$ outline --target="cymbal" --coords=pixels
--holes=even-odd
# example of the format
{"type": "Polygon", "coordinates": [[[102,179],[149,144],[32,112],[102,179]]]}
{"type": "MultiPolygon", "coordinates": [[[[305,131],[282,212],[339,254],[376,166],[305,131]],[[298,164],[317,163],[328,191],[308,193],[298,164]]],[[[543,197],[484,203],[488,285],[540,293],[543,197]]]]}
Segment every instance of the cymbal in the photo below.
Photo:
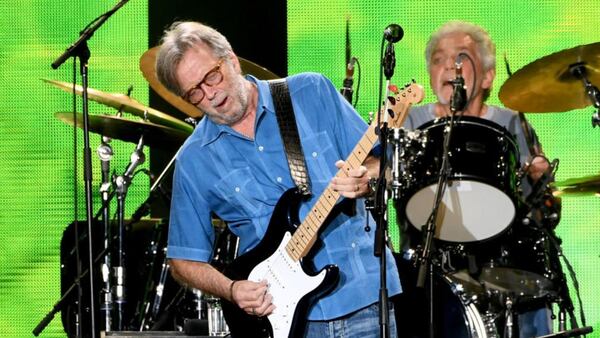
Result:
{"type": "Polygon", "coordinates": [[[600,175],[595,175],[591,176],[587,176],[578,178],[569,179],[555,183],[556,186],[561,187],[561,189],[556,191],[554,194],[560,196],[566,195],[571,196],[583,196],[600,195],[600,175]]]}
{"type": "MultiPolygon", "coordinates": [[[[88,95],[89,99],[107,106],[147,119],[153,123],[166,126],[190,133],[194,128],[186,123],[171,116],[154,109],[146,106],[134,99],[119,93],[108,93],[92,88],[88,88],[88,95]]],[[[46,79],[41,80],[67,92],[71,93],[73,89],[73,84],[71,83],[46,79]]],[[[77,95],[82,96],[82,86],[76,84],[75,91],[77,95]]]]}
{"type": "MultiPolygon", "coordinates": [[[[140,58],[140,69],[142,72],[144,77],[149,83],[152,89],[168,102],[182,112],[189,116],[194,118],[203,116],[203,113],[200,109],[173,93],[161,84],[157,77],[155,65],[156,55],[160,46],[156,46],[146,51],[140,58]]],[[[245,59],[238,57],[242,70],[242,74],[250,74],[256,76],[257,78],[267,80],[281,78],[265,68],[245,59]]]]}
{"type": "MultiPolygon", "coordinates": [[[[138,121],[124,119],[120,117],[107,115],[89,115],[89,128],[91,132],[116,139],[137,144],[141,135],[144,135],[144,144],[153,147],[172,149],[180,146],[191,133],[191,132],[184,131],[150,122],[138,121]]],[[[58,119],[71,126],[74,124],[72,112],[58,112],[54,114],[58,119]]],[[[83,129],[83,115],[77,112],[77,126],[83,129]]]]}
{"type": "Polygon", "coordinates": [[[499,267],[484,267],[480,275],[480,280],[486,288],[504,293],[513,293],[520,296],[542,297],[554,293],[553,283],[545,277],[529,271],[518,269],[499,267]]]}
{"type": "Polygon", "coordinates": [[[591,44],[578,46],[570,49],[563,50],[541,58],[525,66],[511,76],[500,88],[499,97],[504,105],[515,110],[525,112],[562,112],[589,106],[591,103],[585,91],[583,82],[570,73],[569,66],[578,63],[584,63],[586,70],[586,74],[589,81],[596,86],[600,85],[600,42],[591,44]]]}

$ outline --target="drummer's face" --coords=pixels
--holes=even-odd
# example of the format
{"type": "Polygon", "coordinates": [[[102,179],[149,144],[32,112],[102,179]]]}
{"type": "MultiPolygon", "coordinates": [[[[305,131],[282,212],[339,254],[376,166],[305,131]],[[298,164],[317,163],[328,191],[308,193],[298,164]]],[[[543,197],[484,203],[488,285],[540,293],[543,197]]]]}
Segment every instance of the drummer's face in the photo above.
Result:
{"type": "Polygon", "coordinates": [[[241,75],[238,59],[234,54],[222,59],[215,57],[207,46],[202,43],[185,52],[176,69],[176,77],[183,91],[187,93],[194,88],[202,89],[204,94],[201,100],[193,103],[207,115],[214,123],[232,125],[243,117],[248,105],[248,92],[244,84],[244,79],[241,75]],[[207,74],[219,72],[220,80],[212,85],[206,81],[207,74]]]}
{"type": "MultiPolygon", "coordinates": [[[[442,37],[433,51],[431,58],[429,71],[430,73],[430,84],[440,103],[448,105],[453,89],[451,81],[456,78],[455,62],[456,58],[459,53],[464,53],[470,56],[474,62],[475,66],[476,82],[475,86],[476,92],[476,96],[481,96],[483,89],[491,88],[495,72],[494,70],[489,70],[484,72],[482,63],[476,43],[468,34],[460,32],[448,34],[442,37]]],[[[462,62],[463,66],[462,71],[462,75],[464,78],[468,96],[470,98],[473,91],[473,79],[474,69],[467,57],[463,57],[462,62]]]]}

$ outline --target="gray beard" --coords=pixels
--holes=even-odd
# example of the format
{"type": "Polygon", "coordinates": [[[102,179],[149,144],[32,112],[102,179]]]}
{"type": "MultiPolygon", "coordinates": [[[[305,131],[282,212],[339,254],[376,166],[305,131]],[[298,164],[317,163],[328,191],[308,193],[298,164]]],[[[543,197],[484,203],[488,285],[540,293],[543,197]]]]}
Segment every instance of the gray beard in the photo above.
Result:
{"type": "Polygon", "coordinates": [[[216,112],[210,112],[206,111],[205,113],[208,117],[212,121],[217,124],[227,125],[231,125],[237,122],[242,118],[248,107],[248,96],[249,96],[247,87],[244,85],[246,80],[240,75],[234,83],[234,92],[237,99],[240,104],[240,109],[232,112],[226,115],[220,114],[216,112]]]}

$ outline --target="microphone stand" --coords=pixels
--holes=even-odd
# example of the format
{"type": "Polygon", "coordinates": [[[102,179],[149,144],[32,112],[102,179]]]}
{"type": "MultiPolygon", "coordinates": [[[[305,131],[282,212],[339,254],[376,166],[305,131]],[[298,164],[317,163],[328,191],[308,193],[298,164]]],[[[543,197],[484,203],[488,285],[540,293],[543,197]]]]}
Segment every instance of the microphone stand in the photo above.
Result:
{"type": "MultiPolygon", "coordinates": [[[[417,261],[418,276],[416,288],[424,288],[426,277],[429,276],[428,285],[426,292],[428,300],[428,316],[429,338],[435,338],[435,332],[434,303],[433,264],[431,255],[438,214],[441,201],[448,183],[448,177],[450,169],[449,164],[449,146],[454,125],[454,119],[457,111],[462,111],[466,105],[466,95],[464,87],[464,79],[459,75],[453,82],[453,91],[450,103],[451,116],[444,140],[442,156],[442,160],[434,202],[434,206],[429,218],[428,218],[426,231],[423,234],[423,241],[421,254],[417,261]]],[[[460,71],[457,66],[457,71],[460,71]]]]}
{"type": "MultiPolygon", "coordinates": [[[[71,293],[78,287],[81,280],[88,274],[90,270],[86,268],[80,275],[75,278],[75,280],[53,307],[53,308],[37,325],[32,332],[37,337],[53,319],[56,313],[62,309],[64,303],[69,297],[71,293]]],[[[161,186],[161,182],[171,167],[179,151],[178,151],[161,174],[155,181],[152,187],[152,192],[158,190],[166,196],[168,195],[163,190],[161,186]]],[[[149,205],[154,198],[149,197],[136,211],[133,215],[129,224],[130,225],[136,222],[148,212],[149,205]]],[[[96,220],[103,214],[115,194],[115,190],[112,190],[101,208],[93,219],[96,220]]],[[[108,248],[104,248],[93,260],[93,265],[98,264],[102,258],[108,254],[108,248]]],[[[109,240],[116,240],[115,236],[109,240]]]]}
{"type": "Polygon", "coordinates": [[[117,331],[123,331],[124,315],[126,301],[125,286],[125,258],[124,247],[125,225],[125,219],[124,215],[125,209],[125,200],[130,183],[136,168],[145,162],[145,156],[143,152],[144,139],[144,135],[141,135],[138,145],[131,155],[130,163],[127,168],[124,174],[115,178],[117,201],[118,235],[117,242],[118,240],[117,253],[118,265],[114,267],[113,271],[116,282],[115,289],[116,319],[116,327],[117,331]]]}
{"type": "Polygon", "coordinates": [[[109,206],[109,202],[112,197],[110,194],[111,181],[110,172],[110,164],[113,154],[112,148],[109,144],[111,138],[103,137],[101,144],[97,149],[97,153],[101,161],[102,183],[100,190],[102,203],[104,207],[102,209],[102,220],[104,231],[104,249],[106,252],[101,268],[101,274],[103,283],[103,287],[101,291],[101,296],[102,302],[100,309],[104,317],[104,330],[107,332],[111,331],[112,313],[112,300],[110,271],[111,267],[111,255],[109,250],[111,242],[110,210],[109,206]]]}
{"type": "MultiPolygon", "coordinates": [[[[56,69],[62,65],[69,57],[79,58],[80,62],[80,70],[82,78],[83,104],[84,155],[84,173],[86,204],[86,213],[88,233],[89,258],[88,260],[89,270],[93,272],[92,229],[92,179],[91,152],[89,142],[89,122],[88,99],[88,62],[91,54],[86,42],[91,38],[96,30],[103,25],[105,21],[124,5],[129,0],[121,0],[116,6],[105,14],[96,19],[81,32],[78,40],[73,44],[51,64],[52,68],[56,69]]],[[[89,330],[92,338],[96,336],[94,292],[94,287],[93,274],[89,274],[90,292],[90,326],[89,330]]],[[[75,220],[75,225],[77,228],[77,220],[75,220]]],[[[78,334],[83,331],[78,329],[78,334]]],[[[77,304],[81,304],[80,300],[77,304]]]]}
{"type": "MultiPolygon", "coordinates": [[[[386,99],[383,113],[380,108],[377,121],[381,151],[379,174],[376,185],[373,212],[375,216],[376,226],[374,248],[374,255],[380,258],[380,280],[379,303],[379,311],[380,337],[385,338],[389,337],[389,315],[387,282],[387,276],[386,269],[387,265],[385,248],[386,249],[388,238],[387,199],[388,199],[387,186],[385,175],[385,169],[387,165],[387,143],[389,132],[387,118],[388,106],[389,100],[386,99]],[[380,120],[383,115],[383,122],[380,120]]],[[[389,41],[385,51],[385,55],[382,59],[382,70],[386,78],[386,98],[390,95],[389,84],[394,71],[395,61],[393,42],[389,41]]],[[[380,92],[379,102],[381,102],[381,89],[380,92]]],[[[382,50],[385,39],[382,40],[382,50]]]]}

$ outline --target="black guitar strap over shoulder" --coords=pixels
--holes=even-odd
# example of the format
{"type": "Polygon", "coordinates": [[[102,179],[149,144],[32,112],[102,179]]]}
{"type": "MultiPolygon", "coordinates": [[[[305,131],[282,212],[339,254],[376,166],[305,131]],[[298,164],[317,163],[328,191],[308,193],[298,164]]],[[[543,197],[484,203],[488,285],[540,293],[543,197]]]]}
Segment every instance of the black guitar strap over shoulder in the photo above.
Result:
{"type": "Polygon", "coordinates": [[[302,194],[307,196],[311,194],[311,184],[300,140],[294,112],[286,79],[270,80],[269,84],[274,103],[278,123],[282,140],[286,154],[291,175],[297,187],[302,194]]]}

